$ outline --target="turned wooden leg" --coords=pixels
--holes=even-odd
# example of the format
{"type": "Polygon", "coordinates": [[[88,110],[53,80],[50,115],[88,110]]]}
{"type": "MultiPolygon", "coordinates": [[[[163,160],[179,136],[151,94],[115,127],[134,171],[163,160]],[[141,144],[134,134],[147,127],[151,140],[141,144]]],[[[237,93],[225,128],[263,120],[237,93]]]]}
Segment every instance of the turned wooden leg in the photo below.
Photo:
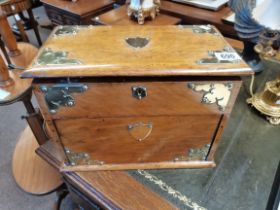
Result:
{"type": "Polygon", "coordinates": [[[5,47],[5,45],[1,38],[1,34],[0,37],[0,47],[3,54],[6,60],[6,61],[8,64],[9,66],[11,64],[11,60],[10,60],[9,56],[5,47]]]}
{"type": "Polygon", "coordinates": [[[0,55],[0,87],[6,87],[12,85],[14,83],[12,79],[10,78],[8,70],[6,65],[2,57],[0,55]]]}
{"type": "Polygon", "coordinates": [[[21,54],[17,47],[17,43],[6,17],[0,17],[0,32],[5,43],[9,51],[9,55],[13,57],[21,54]]]}

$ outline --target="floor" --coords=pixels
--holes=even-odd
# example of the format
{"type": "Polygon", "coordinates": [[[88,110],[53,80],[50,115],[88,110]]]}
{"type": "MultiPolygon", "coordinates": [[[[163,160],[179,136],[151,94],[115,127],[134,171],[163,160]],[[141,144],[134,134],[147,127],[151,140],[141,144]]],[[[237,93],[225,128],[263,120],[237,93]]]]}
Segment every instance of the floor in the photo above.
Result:
{"type": "MultiPolygon", "coordinates": [[[[217,167],[214,169],[192,170],[188,169],[184,170],[172,170],[146,171],[158,179],[162,180],[181,194],[196,204],[206,209],[217,210],[260,210],[265,209],[266,204],[275,172],[280,158],[280,127],[270,125],[265,120],[258,112],[248,106],[245,101],[249,96],[248,90],[250,78],[244,78],[244,85],[232,114],[232,118],[229,123],[223,136],[216,157],[217,167]]],[[[25,112],[23,105],[19,103],[4,107],[0,107],[0,210],[31,210],[35,209],[46,210],[51,209],[55,200],[55,193],[43,196],[35,196],[27,194],[20,189],[14,181],[11,172],[11,162],[13,150],[19,135],[26,125],[26,122],[20,118],[25,112]]],[[[132,176],[147,185],[153,190],[180,207],[182,209],[196,209],[190,205],[186,205],[179,200],[171,196],[155,184],[146,179],[143,171],[132,171],[132,176]]],[[[265,81],[273,79],[280,73],[280,68],[276,65],[271,65],[262,73],[256,76],[256,82],[255,89],[262,90],[265,81]]],[[[35,16],[41,15],[38,20],[40,24],[44,25],[48,24],[44,11],[41,7],[35,10],[35,16]]],[[[63,203],[62,210],[75,209],[69,197],[63,203]]],[[[45,40],[51,30],[40,28],[42,39],[45,40]]],[[[28,34],[32,43],[37,44],[31,30],[28,34]]]]}

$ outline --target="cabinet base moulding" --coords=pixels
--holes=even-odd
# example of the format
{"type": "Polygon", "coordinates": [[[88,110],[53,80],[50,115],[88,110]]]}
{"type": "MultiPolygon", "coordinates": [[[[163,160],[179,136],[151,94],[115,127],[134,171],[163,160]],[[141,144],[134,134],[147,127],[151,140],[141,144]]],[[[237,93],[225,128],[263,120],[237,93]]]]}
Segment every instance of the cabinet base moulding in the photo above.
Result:
{"type": "Polygon", "coordinates": [[[179,162],[170,162],[152,163],[148,163],[140,164],[142,163],[128,164],[114,164],[96,165],[92,165],[84,166],[86,165],[78,166],[64,166],[59,170],[63,172],[74,171],[82,171],[113,170],[123,170],[144,169],[159,169],[180,168],[211,168],[216,166],[215,162],[213,161],[207,161],[203,162],[199,161],[181,161],[179,162]]]}

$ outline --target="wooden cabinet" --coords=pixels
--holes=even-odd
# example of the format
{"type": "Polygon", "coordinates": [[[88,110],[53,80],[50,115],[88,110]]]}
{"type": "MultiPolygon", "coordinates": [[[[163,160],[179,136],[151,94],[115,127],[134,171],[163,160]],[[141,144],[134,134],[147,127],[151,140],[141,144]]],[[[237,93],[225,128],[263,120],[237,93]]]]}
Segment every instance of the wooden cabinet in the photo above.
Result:
{"type": "Polygon", "coordinates": [[[76,2],[69,1],[53,0],[41,0],[46,10],[48,16],[54,25],[86,25],[92,23],[91,18],[113,8],[114,0],[80,0],[76,2]]]}
{"type": "Polygon", "coordinates": [[[75,27],[66,26],[55,29],[52,36],[46,43],[33,63],[23,76],[34,78],[33,89],[48,128],[48,135],[62,146],[68,159],[69,164],[64,166],[61,170],[105,170],[151,168],[158,168],[211,167],[215,166],[214,154],[224,127],[228,119],[241,85],[239,75],[248,75],[252,73],[250,69],[227,43],[216,29],[211,26],[133,26],[125,27],[119,26],[75,27]]]}

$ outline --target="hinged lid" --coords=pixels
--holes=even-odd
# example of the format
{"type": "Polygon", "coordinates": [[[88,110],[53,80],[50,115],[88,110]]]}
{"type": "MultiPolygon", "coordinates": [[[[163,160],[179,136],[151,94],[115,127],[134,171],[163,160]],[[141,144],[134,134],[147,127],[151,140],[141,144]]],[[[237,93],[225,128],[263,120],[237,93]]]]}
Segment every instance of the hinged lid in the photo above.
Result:
{"type": "Polygon", "coordinates": [[[251,70],[214,27],[209,25],[197,26],[185,26],[179,25],[177,26],[87,26],[61,26],[56,28],[50,37],[45,43],[39,52],[38,56],[34,59],[28,70],[23,73],[23,77],[79,77],[102,76],[168,76],[183,75],[232,76],[253,74],[251,70]]]}

